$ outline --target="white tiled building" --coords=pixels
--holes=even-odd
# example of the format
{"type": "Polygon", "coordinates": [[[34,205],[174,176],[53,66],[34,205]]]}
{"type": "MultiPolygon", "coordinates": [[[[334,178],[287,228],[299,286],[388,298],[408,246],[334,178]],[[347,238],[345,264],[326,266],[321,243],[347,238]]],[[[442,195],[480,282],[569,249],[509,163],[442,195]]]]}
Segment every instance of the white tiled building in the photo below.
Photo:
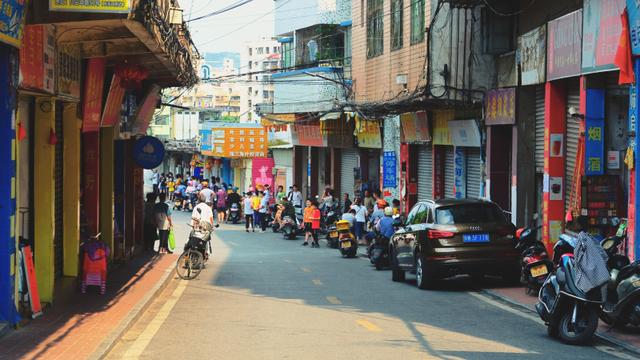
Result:
{"type": "Polygon", "coordinates": [[[280,68],[281,64],[280,59],[280,43],[268,37],[263,37],[258,40],[247,43],[244,48],[241,54],[240,73],[245,75],[240,78],[244,85],[241,91],[240,122],[251,122],[258,123],[260,118],[255,111],[256,104],[273,104],[274,94],[274,89],[271,79],[271,73],[269,70],[280,68]]]}

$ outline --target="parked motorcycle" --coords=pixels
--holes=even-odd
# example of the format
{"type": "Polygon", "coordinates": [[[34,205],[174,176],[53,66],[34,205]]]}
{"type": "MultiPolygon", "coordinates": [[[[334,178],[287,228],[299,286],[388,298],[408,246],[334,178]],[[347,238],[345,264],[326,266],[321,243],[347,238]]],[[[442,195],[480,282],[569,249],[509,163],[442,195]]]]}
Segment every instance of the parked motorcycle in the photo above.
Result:
{"type": "Polygon", "coordinates": [[[517,243],[516,248],[521,254],[521,281],[525,286],[525,291],[528,295],[537,293],[547,277],[547,275],[553,271],[553,263],[549,258],[545,246],[541,241],[537,239],[537,232],[541,227],[540,226],[533,228],[519,229],[516,234],[517,243]]]}
{"type": "Polygon", "coordinates": [[[230,221],[234,224],[236,224],[241,221],[240,209],[240,205],[237,203],[232,203],[229,209],[229,212],[228,221],[230,221]]]}
{"type": "Polygon", "coordinates": [[[346,220],[340,220],[336,222],[336,228],[338,232],[339,245],[339,249],[342,256],[350,258],[356,257],[358,244],[350,228],[350,222],[346,220]]]}
{"type": "Polygon", "coordinates": [[[375,230],[375,236],[373,240],[367,249],[367,253],[371,263],[372,263],[378,271],[389,266],[390,265],[389,258],[389,241],[390,239],[380,233],[379,231],[375,230]]]}
{"type": "Polygon", "coordinates": [[[289,216],[284,216],[282,219],[282,226],[280,230],[282,232],[283,236],[286,240],[295,240],[298,234],[300,228],[298,220],[289,216]]]}
{"type": "Polygon", "coordinates": [[[610,279],[607,285],[607,296],[600,315],[601,319],[612,326],[618,327],[622,327],[628,324],[635,326],[640,326],[640,261],[630,262],[626,256],[619,254],[619,248],[626,238],[626,222],[623,221],[620,225],[616,234],[603,240],[601,245],[609,257],[607,264],[610,274],[610,279]]]}
{"type": "Polygon", "coordinates": [[[591,339],[598,325],[598,313],[603,302],[601,287],[597,287],[585,293],[577,287],[575,264],[573,253],[577,239],[563,233],[554,247],[554,254],[558,254],[558,267],[547,278],[540,289],[538,302],[535,306],[537,312],[547,326],[548,334],[554,337],[559,337],[563,342],[576,345],[584,343],[591,339]]]}
{"type": "Polygon", "coordinates": [[[339,234],[335,224],[332,225],[327,228],[326,242],[327,240],[327,246],[331,248],[338,248],[339,242],[339,234]]]}

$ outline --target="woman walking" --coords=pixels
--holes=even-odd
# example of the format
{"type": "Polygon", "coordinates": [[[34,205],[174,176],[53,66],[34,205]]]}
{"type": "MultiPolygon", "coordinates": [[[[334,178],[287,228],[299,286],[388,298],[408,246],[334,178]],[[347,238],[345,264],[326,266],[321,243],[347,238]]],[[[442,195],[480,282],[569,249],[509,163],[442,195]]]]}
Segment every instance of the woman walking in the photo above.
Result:
{"type": "Polygon", "coordinates": [[[251,226],[253,232],[255,232],[254,217],[253,219],[254,214],[252,197],[252,193],[248,192],[245,197],[243,201],[243,206],[245,218],[245,226],[246,232],[249,232],[249,227],[251,226]]]}
{"type": "Polygon", "coordinates": [[[227,201],[227,194],[224,188],[222,187],[217,191],[216,196],[216,200],[217,218],[218,224],[220,224],[226,221],[227,201]]]}
{"type": "Polygon", "coordinates": [[[356,211],[355,216],[356,220],[355,227],[355,235],[357,240],[359,241],[363,240],[365,224],[366,223],[367,207],[362,204],[362,200],[360,198],[356,198],[353,206],[351,207],[356,211]]]}
{"type": "Polygon", "coordinates": [[[166,202],[166,196],[163,192],[159,196],[159,202],[154,205],[154,210],[156,225],[158,230],[160,242],[159,247],[159,253],[164,254],[168,253],[172,253],[168,248],[168,239],[169,233],[172,227],[173,227],[171,215],[171,210],[169,206],[166,202]]]}
{"type": "Polygon", "coordinates": [[[319,247],[318,238],[317,232],[320,227],[320,210],[318,209],[316,201],[312,199],[308,199],[306,202],[306,207],[304,210],[304,216],[305,240],[302,246],[307,246],[309,241],[309,236],[313,239],[312,247],[319,247]]]}

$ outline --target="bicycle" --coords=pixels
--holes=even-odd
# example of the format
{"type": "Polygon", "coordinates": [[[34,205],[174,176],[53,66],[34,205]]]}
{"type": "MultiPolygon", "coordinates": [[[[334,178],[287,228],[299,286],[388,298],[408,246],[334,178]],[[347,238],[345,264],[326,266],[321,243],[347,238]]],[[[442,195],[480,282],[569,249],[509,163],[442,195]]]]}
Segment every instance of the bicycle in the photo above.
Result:
{"type": "Polygon", "coordinates": [[[197,224],[193,226],[189,224],[187,225],[193,228],[189,236],[189,240],[185,246],[184,252],[179,257],[176,264],[176,273],[178,277],[184,280],[193,280],[199,275],[208,259],[207,255],[207,245],[211,253],[211,247],[210,240],[212,230],[209,230],[204,227],[197,224]]]}

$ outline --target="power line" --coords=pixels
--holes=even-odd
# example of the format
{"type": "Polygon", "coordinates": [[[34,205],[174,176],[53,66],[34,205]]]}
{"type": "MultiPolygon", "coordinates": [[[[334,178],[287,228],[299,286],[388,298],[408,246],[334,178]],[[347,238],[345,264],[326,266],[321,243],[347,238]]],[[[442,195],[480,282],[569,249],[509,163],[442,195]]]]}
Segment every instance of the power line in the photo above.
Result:
{"type": "Polygon", "coordinates": [[[249,3],[253,1],[254,0],[241,0],[229,5],[219,10],[214,11],[208,14],[196,17],[192,19],[185,21],[187,23],[207,18],[227,12],[235,9],[249,3]]]}

